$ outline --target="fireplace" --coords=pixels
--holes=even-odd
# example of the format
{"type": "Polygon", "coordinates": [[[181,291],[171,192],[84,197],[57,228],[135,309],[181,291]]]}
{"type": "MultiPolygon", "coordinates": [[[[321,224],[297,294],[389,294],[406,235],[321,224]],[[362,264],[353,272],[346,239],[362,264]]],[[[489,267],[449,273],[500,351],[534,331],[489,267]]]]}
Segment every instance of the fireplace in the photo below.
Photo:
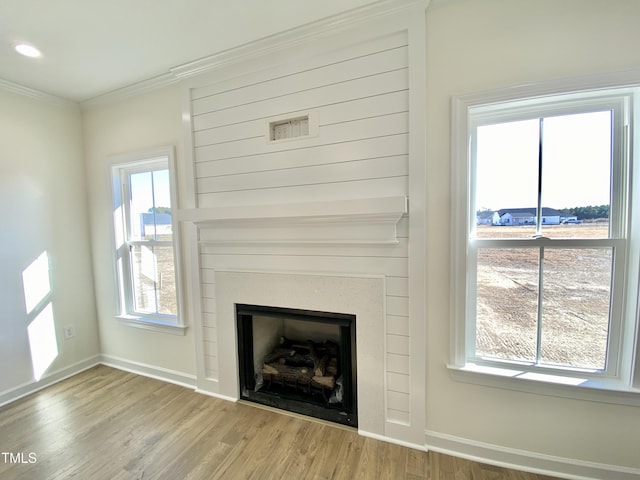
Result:
{"type": "Polygon", "coordinates": [[[236,304],[240,398],[281,409],[351,426],[357,426],[356,335],[355,315],[348,314],[242,304],[236,304]]]}

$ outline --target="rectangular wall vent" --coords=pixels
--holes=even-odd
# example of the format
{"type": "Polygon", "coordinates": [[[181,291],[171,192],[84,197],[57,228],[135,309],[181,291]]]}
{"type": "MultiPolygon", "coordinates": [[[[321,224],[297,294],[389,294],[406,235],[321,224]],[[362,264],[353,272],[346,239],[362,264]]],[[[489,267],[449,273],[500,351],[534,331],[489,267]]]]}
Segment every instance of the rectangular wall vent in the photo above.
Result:
{"type": "Polygon", "coordinates": [[[300,138],[316,136],[318,131],[317,124],[315,120],[315,115],[311,114],[307,114],[291,118],[281,118],[273,119],[268,122],[268,138],[269,142],[276,142],[300,138]]]}

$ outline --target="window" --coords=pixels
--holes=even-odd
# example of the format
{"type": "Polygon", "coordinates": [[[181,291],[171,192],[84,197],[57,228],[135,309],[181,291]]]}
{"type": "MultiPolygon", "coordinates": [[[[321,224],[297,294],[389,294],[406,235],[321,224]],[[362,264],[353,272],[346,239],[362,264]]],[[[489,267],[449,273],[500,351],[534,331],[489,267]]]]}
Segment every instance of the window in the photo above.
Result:
{"type": "Polygon", "coordinates": [[[455,125],[453,183],[454,212],[452,262],[452,353],[454,370],[490,373],[503,377],[533,378],[571,385],[615,385],[615,389],[632,390],[638,291],[638,226],[631,215],[633,174],[631,158],[632,106],[635,93],[631,88],[511,99],[473,97],[457,98],[455,115],[464,122],[455,125]]]}
{"type": "Polygon", "coordinates": [[[174,226],[174,194],[172,186],[172,149],[166,149],[162,151],[138,155],[118,157],[112,171],[114,206],[115,247],[119,297],[119,318],[127,324],[178,333],[184,329],[179,320],[179,302],[176,261],[176,230],[174,226]]]}

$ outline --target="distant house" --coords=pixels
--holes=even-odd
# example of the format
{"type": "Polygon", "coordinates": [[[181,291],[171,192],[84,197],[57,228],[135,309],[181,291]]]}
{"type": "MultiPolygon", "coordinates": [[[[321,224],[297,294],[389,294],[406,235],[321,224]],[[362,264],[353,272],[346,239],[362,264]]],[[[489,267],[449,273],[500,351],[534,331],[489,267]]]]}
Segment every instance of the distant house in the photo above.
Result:
{"type": "Polygon", "coordinates": [[[496,212],[492,210],[481,210],[483,211],[478,211],[476,216],[477,224],[478,225],[489,225],[493,224],[494,218],[496,214],[496,212]]]}
{"type": "MultiPolygon", "coordinates": [[[[492,224],[501,226],[510,225],[534,225],[536,222],[536,207],[532,208],[516,208],[502,209],[497,211],[493,218],[492,224]]],[[[575,221],[577,217],[568,213],[551,208],[542,207],[542,224],[549,225],[558,225],[569,220],[575,221]]]]}

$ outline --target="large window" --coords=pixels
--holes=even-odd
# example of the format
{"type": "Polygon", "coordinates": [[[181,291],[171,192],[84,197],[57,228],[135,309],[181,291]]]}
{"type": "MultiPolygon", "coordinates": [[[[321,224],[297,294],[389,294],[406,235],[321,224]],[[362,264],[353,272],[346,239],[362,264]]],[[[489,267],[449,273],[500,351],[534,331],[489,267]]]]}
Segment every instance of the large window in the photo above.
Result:
{"type": "Polygon", "coordinates": [[[482,103],[481,97],[459,102],[457,115],[464,125],[458,125],[454,161],[454,246],[452,257],[453,365],[457,368],[528,378],[564,379],[574,385],[609,379],[630,388],[633,383],[633,362],[637,296],[637,225],[633,225],[631,139],[633,90],[628,89],[557,95],[482,103]]]}
{"type": "Polygon", "coordinates": [[[180,327],[176,267],[176,241],[173,217],[174,207],[172,186],[171,149],[165,152],[154,152],[126,157],[125,163],[118,162],[112,167],[116,261],[119,286],[119,318],[132,325],[162,328],[171,331],[173,327],[180,327]]]}

